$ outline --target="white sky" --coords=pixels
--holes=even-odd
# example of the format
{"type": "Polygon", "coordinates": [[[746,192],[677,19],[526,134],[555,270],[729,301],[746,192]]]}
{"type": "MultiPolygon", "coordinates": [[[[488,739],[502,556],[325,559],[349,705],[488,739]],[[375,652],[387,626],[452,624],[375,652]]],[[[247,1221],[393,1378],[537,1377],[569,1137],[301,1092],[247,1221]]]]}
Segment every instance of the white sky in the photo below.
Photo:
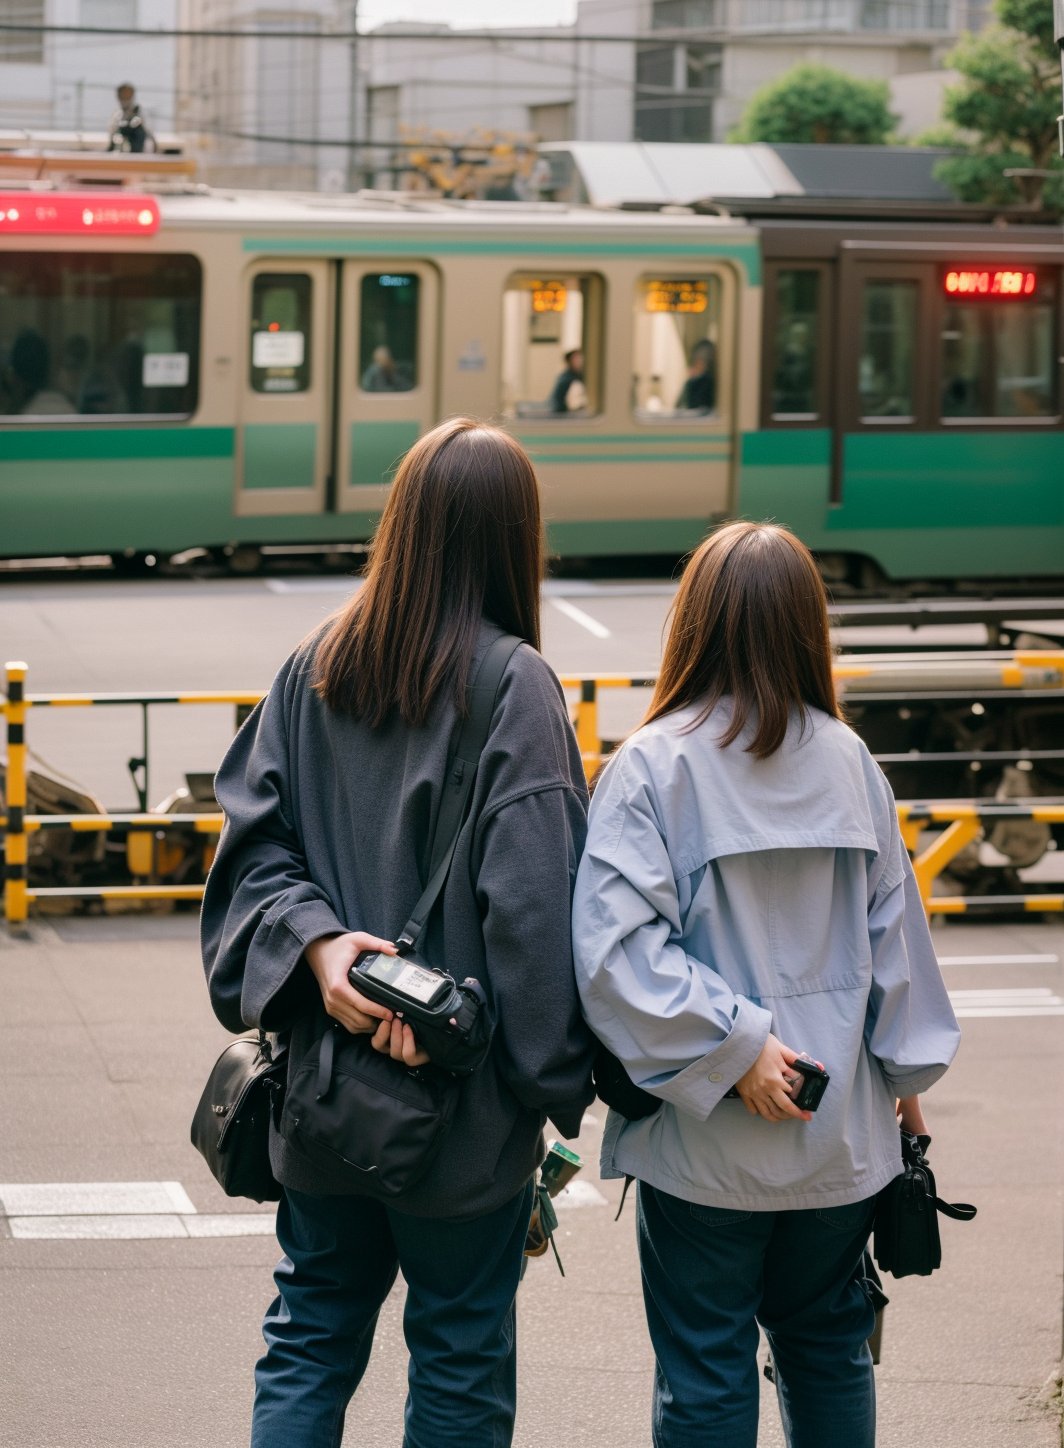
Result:
{"type": "Polygon", "coordinates": [[[381,24],[402,20],[427,21],[461,27],[486,28],[493,26],[538,26],[573,23],[577,0],[358,0],[359,29],[370,30],[381,24]]]}

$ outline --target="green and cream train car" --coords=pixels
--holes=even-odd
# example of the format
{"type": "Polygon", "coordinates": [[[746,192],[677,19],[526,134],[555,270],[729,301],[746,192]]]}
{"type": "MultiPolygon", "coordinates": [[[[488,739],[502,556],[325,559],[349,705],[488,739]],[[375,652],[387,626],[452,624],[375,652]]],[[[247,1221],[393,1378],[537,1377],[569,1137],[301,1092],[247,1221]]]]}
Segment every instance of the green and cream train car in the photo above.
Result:
{"type": "Polygon", "coordinates": [[[191,192],[160,195],[32,190],[0,192],[0,554],[9,558],[99,553],[130,560],[202,547],[247,563],[263,545],[353,543],[370,537],[398,457],[438,419],[461,413],[502,422],[531,452],[541,480],[551,549],[564,556],[682,553],[728,516],[774,517],[797,528],[835,577],[905,579],[1052,575],[1064,554],[1064,436],[1060,413],[1062,242],[1050,229],[786,222],[547,205],[449,204],[433,200],[191,192]]]}

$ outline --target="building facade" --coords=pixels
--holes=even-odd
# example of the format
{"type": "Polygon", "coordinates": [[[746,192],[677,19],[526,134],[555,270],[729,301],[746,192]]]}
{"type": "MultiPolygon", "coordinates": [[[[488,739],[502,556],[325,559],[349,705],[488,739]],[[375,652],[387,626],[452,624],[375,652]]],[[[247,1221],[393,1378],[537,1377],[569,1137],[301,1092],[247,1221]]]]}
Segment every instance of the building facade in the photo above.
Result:
{"type": "MultiPolygon", "coordinates": [[[[172,36],[141,37],[117,42],[113,35],[51,34],[28,30],[24,32],[0,32],[0,130],[36,133],[54,131],[104,136],[116,107],[116,85],[130,82],[153,130],[172,133],[175,122],[178,40],[172,36]]],[[[0,9],[6,23],[23,23],[28,26],[119,27],[130,30],[175,29],[180,0],[8,0],[0,9]]]]}

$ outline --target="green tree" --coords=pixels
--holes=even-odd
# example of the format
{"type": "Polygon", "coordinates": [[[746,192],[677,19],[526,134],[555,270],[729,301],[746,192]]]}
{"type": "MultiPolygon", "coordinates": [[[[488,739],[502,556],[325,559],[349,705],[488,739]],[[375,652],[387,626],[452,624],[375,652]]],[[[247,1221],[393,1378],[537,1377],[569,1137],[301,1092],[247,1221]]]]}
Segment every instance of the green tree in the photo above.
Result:
{"type": "Polygon", "coordinates": [[[889,91],[886,82],[859,79],[821,65],[801,64],[754,92],[738,125],[728,139],[740,142],[792,142],[881,144],[889,140],[897,119],[889,109],[889,91]]]}
{"type": "Polygon", "coordinates": [[[980,34],[966,36],[946,60],[961,75],[961,81],[946,90],[944,108],[947,127],[921,139],[956,146],[959,154],[939,162],[935,172],[961,200],[1004,205],[1026,203],[1055,214],[1064,209],[1064,169],[1058,156],[1056,118],[1060,109],[1060,60],[1054,37],[1052,7],[1044,0],[995,0],[997,23],[980,34]],[[1036,174],[1005,175],[1010,170],[1036,174]]]}

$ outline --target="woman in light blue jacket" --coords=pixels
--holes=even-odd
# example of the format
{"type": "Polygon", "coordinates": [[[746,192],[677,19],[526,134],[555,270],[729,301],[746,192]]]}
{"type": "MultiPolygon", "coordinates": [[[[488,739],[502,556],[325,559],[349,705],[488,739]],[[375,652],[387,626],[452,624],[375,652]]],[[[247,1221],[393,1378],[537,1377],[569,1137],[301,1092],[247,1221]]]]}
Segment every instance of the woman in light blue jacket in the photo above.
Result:
{"type": "Polygon", "coordinates": [[[898,1124],[923,1132],[919,1095],[946,1071],[959,1039],[886,780],[859,739],[842,721],[834,693],[825,593],[812,556],[795,537],[777,526],[736,523],[714,532],[695,554],[682,580],[659,681],[646,721],[610,760],[595,791],[573,913],[577,976],[586,1017],[596,1034],[662,1107],[636,1122],[611,1111],[603,1144],[603,1175],[638,1180],[638,1229],[645,1302],[657,1363],[652,1423],[654,1448],[755,1448],[758,1416],[757,1322],[770,1338],[789,1448],[871,1448],[875,1435],[874,1387],[867,1342],[874,1316],[859,1273],[877,1191],[901,1171],[898,1124]],[[824,1063],[831,1081],[815,1115],[794,1105],[800,1052],[824,1063]]]}

